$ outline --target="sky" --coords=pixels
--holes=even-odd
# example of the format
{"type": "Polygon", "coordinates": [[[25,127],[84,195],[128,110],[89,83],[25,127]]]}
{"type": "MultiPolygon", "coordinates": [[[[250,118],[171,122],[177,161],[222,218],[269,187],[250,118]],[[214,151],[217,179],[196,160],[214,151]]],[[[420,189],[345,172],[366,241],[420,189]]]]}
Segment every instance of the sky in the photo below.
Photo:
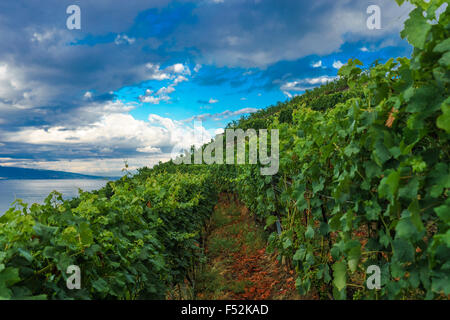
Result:
{"type": "Polygon", "coordinates": [[[200,0],[196,1],[140,0],[115,1],[97,0],[17,0],[0,2],[0,165],[65,171],[106,176],[119,176],[126,160],[131,170],[169,160],[176,150],[209,141],[231,121],[292,97],[336,78],[338,69],[351,58],[359,58],[367,67],[376,60],[385,61],[390,58],[410,56],[413,49],[398,35],[412,7],[407,4],[400,7],[392,0],[200,0]],[[366,21],[371,15],[366,12],[369,5],[378,5],[381,11],[381,29],[368,29],[366,21]],[[80,29],[68,29],[67,20],[72,14],[65,11],[72,4],[80,7],[80,29]]]}

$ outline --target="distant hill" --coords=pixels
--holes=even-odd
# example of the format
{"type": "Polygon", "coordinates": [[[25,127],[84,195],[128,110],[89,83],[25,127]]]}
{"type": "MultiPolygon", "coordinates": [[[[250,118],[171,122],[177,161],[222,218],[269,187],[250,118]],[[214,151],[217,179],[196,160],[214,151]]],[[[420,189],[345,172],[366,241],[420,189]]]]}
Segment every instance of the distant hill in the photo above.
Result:
{"type": "Polygon", "coordinates": [[[74,173],[59,171],[33,169],[14,167],[8,167],[0,166],[0,179],[102,179],[113,180],[117,178],[113,177],[105,177],[86,175],[74,173]]]}

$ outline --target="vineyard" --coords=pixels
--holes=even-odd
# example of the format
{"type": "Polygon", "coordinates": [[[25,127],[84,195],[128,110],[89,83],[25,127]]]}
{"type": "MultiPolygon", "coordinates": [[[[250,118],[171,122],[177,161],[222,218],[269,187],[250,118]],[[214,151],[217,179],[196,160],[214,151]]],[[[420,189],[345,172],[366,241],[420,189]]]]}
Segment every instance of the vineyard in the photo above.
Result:
{"type": "Polygon", "coordinates": [[[204,262],[205,228],[221,193],[235,194],[248,209],[254,220],[264,224],[268,237],[266,250],[277,254],[293,271],[297,291],[302,296],[314,291],[323,299],[448,299],[450,292],[450,102],[449,91],[450,69],[450,17],[448,9],[437,19],[434,12],[446,1],[410,0],[415,6],[401,34],[415,48],[411,58],[398,58],[366,68],[356,59],[352,59],[339,70],[340,79],[229,124],[230,129],[279,129],[279,172],[272,176],[262,176],[258,165],[177,165],[170,161],[151,168],[143,168],[135,175],[128,174],[97,192],[81,192],[78,198],[64,201],[56,191],[48,197],[43,205],[18,203],[0,218],[0,299],[164,299],[172,286],[183,282],[204,262]],[[81,266],[82,285],[80,290],[68,290],[66,268],[71,265],[81,266]],[[366,285],[367,267],[376,264],[381,270],[381,290],[369,290],[366,285]]]}

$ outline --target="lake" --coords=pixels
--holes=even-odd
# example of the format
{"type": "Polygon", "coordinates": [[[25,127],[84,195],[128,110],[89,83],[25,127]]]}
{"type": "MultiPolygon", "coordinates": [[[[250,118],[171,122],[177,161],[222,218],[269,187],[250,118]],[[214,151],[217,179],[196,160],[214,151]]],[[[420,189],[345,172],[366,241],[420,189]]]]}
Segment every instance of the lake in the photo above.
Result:
{"type": "Polygon", "coordinates": [[[78,195],[78,187],[85,191],[97,190],[105,186],[108,181],[99,179],[93,180],[88,179],[70,180],[56,180],[0,180],[0,216],[4,214],[11,206],[11,203],[18,198],[31,205],[33,203],[38,203],[42,204],[49,193],[55,190],[63,194],[63,199],[69,199],[78,195]]]}

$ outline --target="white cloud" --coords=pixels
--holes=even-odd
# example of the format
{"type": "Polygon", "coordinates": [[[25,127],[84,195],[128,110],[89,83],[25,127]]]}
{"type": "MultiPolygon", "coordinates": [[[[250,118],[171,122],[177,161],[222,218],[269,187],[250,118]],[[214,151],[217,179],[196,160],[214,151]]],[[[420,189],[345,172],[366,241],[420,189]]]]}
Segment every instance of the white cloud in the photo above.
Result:
{"type": "Polygon", "coordinates": [[[215,135],[223,134],[224,133],[224,129],[222,128],[218,128],[220,129],[216,129],[214,133],[215,133],[215,135]]]}
{"type": "Polygon", "coordinates": [[[118,34],[120,35],[117,35],[114,41],[114,42],[116,45],[125,44],[132,44],[134,43],[136,39],[135,38],[131,38],[126,35],[127,34],[122,35],[118,34]]]}
{"type": "Polygon", "coordinates": [[[320,76],[322,77],[312,78],[305,79],[306,82],[313,85],[320,84],[325,84],[332,81],[336,80],[338,78],[335,76],[320,76]]]}
{"type": "Polygon", "coordinates": [[[100,120],[90,125],[68,130],[66,128],[57,126],[46,129],[36,128],[27,128],[18,132],[6,134],[4,141],[15,142],[20,142],[34,144],[88,144],[93,146],[124,147],[128,147],[131,141],[136,144],[145,146],[159,144],[164,142],[167,132],[161,128],[149,126],[146,122],[134,119],[130,114],[115,113],[113,114],[107,114],[100,120]]]}
{"type": "Polygon", "coordinates": [[[219,102],[219,100],[211,98],[208,102],[210,104],[214,104],[219,102]]]}
{"type": "Polygon", "coordinates": [[[334,61],[332,66],[334,67],[332,68],[339,69],[343,66],[345,65],[340,61],[338,60],[339,61],[334,61]]]}
{"type": "MultiPolygon", "coordinates": [[[[32,160],[2,159],[2,165],[15,165],[32,168],[50,169],[93,174],[119,174],[124,165],[126,159],[130,166],[130,170],[145,166],[151,166],[161,161],[166,161],[173,157],[172,150],[189,149],[191,145],[199,146],[209,141],[214,137],[215,129],[206,130],[201,123],[192,119],[194,123],[188,123],[184,121],[179,121],[153,114],[149,115],[148,121],[139,120],[126,113],[135,106],[116,102],[94,108],[93,106],[85,107],[103,111],[103,116],[93,123],[75,128],[67,128],[59,126],[55,126],[43,129],[39,127],[29,127],[13,133],[0,131],[0,137],[3,142],[22,143],[29,143],[37,146],[56,147],[63,147],[68,150],[80,148],[96,155],[97,159],[75,157],[71,160],[44,161],[32,160]],[[129,149],[145,155],[132,154],[127,158],[120,155],[119,149],[125,150],[129,149]],[[112,158],[101,158],[102,154],[112,153],[112,158]]],[[[229,113],[237,114],[243,110],[229,113]]]]}
{"type": "Polygon", "coordinates": [[[178,74],[183,73],[190,74],[189,68],[180,63],[176,63],[178,64],[175,64],[166,68],[166,70],[171,71],[178,74]]]}
{"type": "Polygon", "coordinates": [[[167,86],[169,87],[163,87],[159,89],[156,93],[156,95],[167,95],[174,92],[175,90],[176,89],[172,86],[167,86]]]}
{"type": "Polygon", "coordinates": [[[160,97],[152,96],[140,96],[139,98],[141,102],[146,103],[154,104],[158,104],[162,101],[167,101],[171,99],[167,96],[158,96],[160,97]]]}
{"type": "Polygon", "coordinates": [[[147,147],[142,147],[135,149],[139,152],[144,153],[149,153],[153,154],[158,153],[162,153],[161,149],[159,148],[152,147],[150,146],[145,146],[147,147]]]}
{"type": "Polygon", "coordinates": [[[193,70],[195,71],[193,72],[197,72],[195,73],[199,72],[199,71],[202,67],[202,65],[201,64],[196,64],[193,70]]]}
{"type": "Polygon", "coordinates": [[[36,27],[29,28],[25,30],[34,46],[38,46],[42,45],[48,48],[49,45],[54,46],[63,46],[72,40],[73,35],[64,31],[66,30],[59,28],[51,28],[36,30],[36,27]]]}
{"type": "Polygon", "coordinates": [[[335,76],[321,76],[314,78],[308,78],[300,80],[287,82],[283,83],[280,88],[286,96],[290,98],[294,96],[293,92],[301,92],[329,82],[336,80],[339,77],[335,76]]]}
{"type": "Polygon", "coordinates": [[[157,80],[159,81],[171,79],[171,75],[168,69],[161,70],[159,64],[147,63],[145,66],[148,76],[148,80],[157,80]]]}
{"type": "Polygon", "coordinates": [[[233,116],[245,114],[257,112],[260,109],[252,108],[244,108],[233,112],[231,112],[230,116],[233,116]]]}
{"type": "Polygon", "coordinates": [[[83,98],[84,97],[86,99],[91,99],[92,97],[92,92],[88,91],[84,94],[83,98]]]}
{"type": "Polygon", "coordinates": [[[322,61],[320,60],[312,64],[313,69],[314,68],[318,68],[322,67],[322,61]]]}
{"type": "Polygon", "coordinates": [[[158,104],[162,101],[170,101],[170,96],[168,95],[175,91],[175,87],[179,84],[188,80],[187,76],[191,74],[189,67],[179,63],[173,65],[161,70],[159,65],[148,63],[146,66],[147,69],[151,70],[152,74],[149,79],[156,80],[174,80],[170,85],[166,87],[162,87],[155,92],[149,89],[146,90],[144,95],[139,96],[139,100],[144,103],[158,104]]]}
{"type": "MultiPolygon", "coordinates": [[[[34,95],[36,95],[35,88],[27,86],[25,82],[24,71],[23,69],[17,67],[7,63],[0,63],[0,98],[5,101],[9,102],[9,104],[16,108],[21,109],[31,107],[31,100],[34,95]]],[[[4,103],[0,102],[0,106],[4,103]]]]}
{"type": "Polygon", "coordinates": [[[52,39],[54,34],[52,31],[47,31],[43,33],[34,32],[31,39],[32,42],[41,42],[52,39]]]}
{"type": "Polygon", "coordinates": [[[208,113],[194,116],[184,120],[182,120],[182,122],[186,122],[199,121],[205,121],[209,119],[212,119],[216,121],[223,120],[223,119],[244,114],[253,113],[258,111],[260,109],[252,108],[244,108],[236,111],[232,111],[228,110],[218,113],[212,114],[208,113]]]}
{"type": "Polygon", "coordinates": [[[187,80],[189,79],[184,76],[180,75],[176,77],[173,83],[174,87],[175,86],[182,82],[187,81],[189,81],[187,80]]]}

